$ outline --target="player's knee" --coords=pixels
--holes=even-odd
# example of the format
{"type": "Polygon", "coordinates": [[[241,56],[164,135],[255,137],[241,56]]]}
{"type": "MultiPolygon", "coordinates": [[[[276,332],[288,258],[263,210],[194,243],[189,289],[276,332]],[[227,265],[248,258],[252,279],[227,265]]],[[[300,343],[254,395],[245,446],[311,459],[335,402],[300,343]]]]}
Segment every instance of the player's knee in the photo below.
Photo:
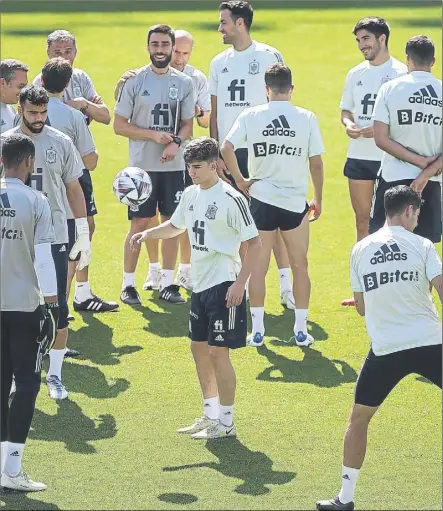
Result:
{"type": "Polygon", "coordinates": [[[222,348],[210,346],[209,349],[209,355],[214,364],[218,364],[222,362],[226,359],[229,358],[229,350],[226,348],[222,348]]]}
{"type": "Polygon", "coordinates": [[[148,228],[149,224],[149,219],[147,218],[133,218],[131,221],[130,229],[131,233],[137,233],[142,231],[148,228]]]}
{"type": "Polygon", "coordinates": [[[349,427],[363,427],[368,425],[372,418],[377,408],[370,407],[354,404],[351,413],[349,420],[349,427]]]}

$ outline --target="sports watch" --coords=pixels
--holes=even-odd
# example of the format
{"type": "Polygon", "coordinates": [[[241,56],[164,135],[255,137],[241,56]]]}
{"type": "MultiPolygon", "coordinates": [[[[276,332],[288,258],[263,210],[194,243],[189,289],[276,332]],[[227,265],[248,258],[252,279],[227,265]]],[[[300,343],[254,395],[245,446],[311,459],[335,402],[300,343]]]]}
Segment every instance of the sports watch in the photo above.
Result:
{"type": "Polygon", "coordinates": [[[173,137],[173,142],[177,144],[180,147],[182,143],[182,139],[180,137],[176,136],[173,137]]]}

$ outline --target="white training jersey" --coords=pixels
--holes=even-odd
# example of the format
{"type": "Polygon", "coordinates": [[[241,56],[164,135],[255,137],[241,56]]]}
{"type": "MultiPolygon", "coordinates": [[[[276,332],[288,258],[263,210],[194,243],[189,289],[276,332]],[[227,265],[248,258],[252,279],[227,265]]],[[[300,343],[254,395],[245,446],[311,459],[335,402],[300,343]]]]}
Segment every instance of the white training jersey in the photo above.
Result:
{"type": "MultiPolygon", "coordinates": [[[[386,84],[380,89],[374,109],[374,120],[389,124],[390,138],[415,153],[429,157],[442,154],[442,81],[438,79],[428,72],[420,71],[415,71],[386,84]]],[[[407,162],[399,160],[388,153],[384,153],[381,166],[381,175],[386,182],[407,179],[414,179],[421,173],[421,169],[407,162]]],[[[441,182],[442,175],[430,179],[441,182]]]]}
{"type": "Polygon", "coordinates": [[[252,218],[246,201],[242,195],[220,179],[211,189],[202,189],[197,185],[193,185],[185,189],[176,210],[171,218],[172,225],[179,229],[187,229],[191,245],[191,252],[193,292],[200,292],[227,281],[235,281],[241,269],[241,263],[239,252],[241,242],[254,238],[259,234],[252,218]]]}
{"type": "Polygon", "coordinates": [[[191,65],[187,64],[183,69],[183,73],[190,77],[192,79],[194,90],[195,103],[201,111],[206,112],[211,110],[211,104],[208,85],[208,81],[204,73],[199,70],[191,65]]]}
{"type": "Polygon", "coordinates": [[[280,52],[274,48],[263,43],[252,41],[251,45],[245,50],[237,51],[232,47],[219,54],[211,61],[209,77],[209,95],[217,97],[217,114],[218,142],[222,143],[240,113],[246,108],[267,103],[264,76],[267,69],[270,65],[277,63],[283,63],[283,58],[280,52]]]}
{"type": "Polygon", "coordinates": [[[442,263],[432,242],[420,236],[414,234],[399,226],[386,226],[358,242],[353,248],[350,265],[352,291],[364,293],[366,325],[375,355],[384,355],[402,350],[442,343],[442,325],[429,290],[429,282],[442,273],[442,263]]]}
{"type": "Polygon", "coordinates": [[[309,173],[308,158],[324,153],[324,148],[318,123],[315,114],[305,109],[294,106],[286,101],[271,101],[269,103],[244,110],[238,117],[226,138],[235,148],[242,147],[247,143],[248,153],[248,166],[250,179],[257,180],[250,188],[251,196],[263,202],[294,212],[301,213],[305,209],[308,191],[309,173]]]}
{"type": "MultiPolygon", "coordinates": [[[[350,70],[347,75],[343,92],[340,104],[340,109],[350,111],[353,115],[355,124],[360,128],[371,126],[373,122],[372,116],[374,107],[378,92],[382,84],[407,73],[407,66],[394,58],[391,57],[388,61],[381,65],[375,66],[365,61],[350,70]]],[[[382,150],[377,147],[373,138],[365,138],[361,136],[356,139],[349,139],[348,151],[347,156],[349,158],[373,161],[381,161],[383,153],[382,150]]]]}
{"type": "Polygon", "coordinates": [[[7,104],[0,102],[0,134],[14,127],[14,121],[16,113],[12,105],[7,104]]]}

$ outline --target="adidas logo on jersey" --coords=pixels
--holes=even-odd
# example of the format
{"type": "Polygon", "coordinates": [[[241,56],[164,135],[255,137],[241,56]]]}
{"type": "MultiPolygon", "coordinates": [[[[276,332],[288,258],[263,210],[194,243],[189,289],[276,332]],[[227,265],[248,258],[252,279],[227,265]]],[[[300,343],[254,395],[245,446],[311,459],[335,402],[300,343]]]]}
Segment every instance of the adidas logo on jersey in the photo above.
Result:
{"type": "Polygon", "coordinates": [[[227,68],[226,67],[222,69],[221,73],[228,73],[229,72],[227,68]]]}
{"type": "Polygon", "coordinates": [[[190,205],[190,208],[189,206],[188,211],[193,212],[194,210],[194,209],[193,205],[190,205]]]}
{"type": "Polygon", "coordinates": [[[398,261],[402,260],[403,261],[407,260],[407,253],[402,253],[400,249],[396,243],[390,245],[384,244],[380,248],[369,261],[373,265],[379,264],[391,261],[398,261]]]}
{"type": "Polygon", "coordinates": [[[6,192],[1,194],[0,195],[0,216],[3,217],[8,217],[12,218],[16,216],[16,212],[13,208],[12,210],[10,203],[7,193],[6,192]]]}
{"type": "Polygon", "coordinates": [[[266,126],[266,128],[263,132],[263,136],[284,136],[295,137],[296,134],[294,130],[290,130],[290,126],[285,116],[281,114],[279,117],[273,120],[270,124],[266,126]]]}
{"type": "Polygon", "coordinates": [[[1,126],[2,126],[6,125],[6,121],[5,123],[4,119],[1,119],[1,126]]]}
{"type": "Polygon", "coordinates": [[[413,94],[409,99],[410,103],[419,104],[423,104],[435,106],[442,108],[443,104],[442,100],[439,100],[436,92],[432,85],[428,85],[422,88],[418,91],[413,94]]]}
{"type": "Polygon", "coordinates": [[[358,86],[363,86],[363,85],[362,81],[360,81],[355,85],[358,86]]]}
{"type": "Polygon", "coordinates": [[[142,96],[148,96],[151,94],[146,90],[144,90],[142,94],[142,96]]]}

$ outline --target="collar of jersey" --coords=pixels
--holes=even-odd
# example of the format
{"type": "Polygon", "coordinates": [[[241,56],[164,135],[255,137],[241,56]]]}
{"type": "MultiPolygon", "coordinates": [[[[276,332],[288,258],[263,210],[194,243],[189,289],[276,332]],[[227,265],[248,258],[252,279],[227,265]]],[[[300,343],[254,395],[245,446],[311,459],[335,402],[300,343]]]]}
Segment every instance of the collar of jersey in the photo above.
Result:
{"type": "Polygon", "coordinates": [[[237,51],[233,46],[232,49],[235,55],[246,55],[250,53],[251,52],[255,51],[256,40],[252,40],[252,44],[246,49],[241,51],[237,51]]]}

